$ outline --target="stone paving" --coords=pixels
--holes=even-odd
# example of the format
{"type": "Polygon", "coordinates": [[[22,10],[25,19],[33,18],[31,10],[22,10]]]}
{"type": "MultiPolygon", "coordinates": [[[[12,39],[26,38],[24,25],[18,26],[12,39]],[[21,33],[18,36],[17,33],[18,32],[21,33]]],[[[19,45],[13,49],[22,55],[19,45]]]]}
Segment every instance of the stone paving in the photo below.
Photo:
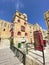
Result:
{"type": "MultiPolygon", "coordinates": [[[[10,42],[9,41],[8,42],[6,40],[2,40],[0,44],[0,65],[21,65],[22,63],[17,59],[17,57],[15,57],[14,53],[12,52],[9,47],[11,46],[9,44],[10,42]],[[6,43],[8,43],[7,45],[6,43]],[[5,44],[4,43],[5,43],[5,44]]],[[[36,51],[32,49],[30,50],[29,51],[28,55],[27,55],[27,58],[29,58],[29,59],[27,59],[27,62],[29,62],[30,64],[26,64],[26,65],[43,65],[42,63],[43,63],[42,52],[36,50],[36,51]],[[31,60],[30,62],[29,59],[33,59],[34,61],[31,60]],[[38,63],[35,63],[36,60],[38,63]],[[41,64],[38,64],[38,63],[41,63],[41,64]],[[35,54],[38,54],[38,55],[35,54]],[[38,56],[39,55],[39,56],[38,56]],[[34,63],[34,64],[33,64],[34,63]]],[[[45,65],[49,65],[49,45],[47,45],[47,47],[46,46],[44,52],[45,53],[45,65]]]]}
{"type": "MultiPolygon", "coordinates": [[[[31,58],[32,56],[32,60],[33,58],[36,62],[37,61],[41,63],[41,65],[43,65],[42,62],[43,64],[43,57],[42,52],[41,52],[37,50],[36,51],[32,49],[31,49],[28,54],[31,58]]],[[[45,65],[49,65],[49,45],[46,46],[48,47],[45,47],[44,53],[45,57],[45,65]]]]}
{"type": "Polygon", "coordinates": [[[18,57],[15,57],[14,53],[9,49],[11,48],[6,48],[4,49],[0,49],[0,65],[22,65],[22,63],[16,58],[18,57]]]}

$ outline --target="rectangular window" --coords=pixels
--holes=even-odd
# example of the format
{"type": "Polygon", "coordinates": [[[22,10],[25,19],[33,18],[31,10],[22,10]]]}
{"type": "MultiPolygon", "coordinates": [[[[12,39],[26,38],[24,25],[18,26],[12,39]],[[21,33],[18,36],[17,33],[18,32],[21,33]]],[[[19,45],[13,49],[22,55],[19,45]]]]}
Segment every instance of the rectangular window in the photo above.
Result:
{"type": "Polygon", "coordinates": [[[26,36],[29,34],[25,33],[25,37],[26,36]]]}
{"type": "Polygon", "coordinates": [[[48,30],[49,28],[49,23],[48,25],[48,30]]]}
{"type": "Polygon", "coordinates": [[[23,26],[21,26],[21,31],[25,32],[25,27],[23,26]]]}
{"type": "Polygon", "coordinates": [[[1,26],[3,26],[3,22],[1,22],[1,26]]]}
{"type": "Polygon", "coordinates": [[[4,23],[4,27],[6,27],[7,23],[4,23]]]}
{"type": "Polygon", "coordinates": [[[10,28],[10,25],[8,25],[8,28],[10,28]]]}
{"type": "Polygon", "coordinates": [[[4,27],[6,27],[7,23],[4,23],[4,27]]]}

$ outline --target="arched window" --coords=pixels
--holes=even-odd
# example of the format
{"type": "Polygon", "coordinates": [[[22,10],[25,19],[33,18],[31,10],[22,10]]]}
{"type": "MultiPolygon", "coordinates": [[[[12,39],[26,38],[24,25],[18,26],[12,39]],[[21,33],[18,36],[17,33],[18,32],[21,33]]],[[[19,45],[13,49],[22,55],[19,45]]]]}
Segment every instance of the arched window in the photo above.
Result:
{"type": "Polygon", "coordinates": [[[17,35],[21,35],[21,33],[22,32],[18,31],[17,35]]]}
{"type": "Polygon", "coordinates": [[[19,15],[20,16],[21,16],[20,12],[19,15]]]}
{"type": "Polygon", "coordinates": [[[5,31],[5,29],[2,30],[5,31]]]}
{"type": "Polygon", "coordinates": [[[18,22],[20,22],[20,19],[18,19],[18,22]]]}

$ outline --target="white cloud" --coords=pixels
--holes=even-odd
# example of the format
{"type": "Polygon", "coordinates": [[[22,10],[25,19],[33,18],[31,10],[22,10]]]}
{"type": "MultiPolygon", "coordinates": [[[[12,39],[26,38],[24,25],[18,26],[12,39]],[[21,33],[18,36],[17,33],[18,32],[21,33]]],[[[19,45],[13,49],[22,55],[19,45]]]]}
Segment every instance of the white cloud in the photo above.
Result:
{"type": "Polygon", "coordinates": [[[24,7],[23,3],[21,2],[19,1],[21,0],[17,0],[17,3],[16,1],[15,6],[16,10],[20,10],[19,9],[24,7]]]}
{"type": "Polygon", "coordinates": [[[15,5],[15,9],[18,10],[24,7],[24,3],[23,5],[22,0],[3,0],[1,1],[5,4],[10,2],[14,4],[12,5],[15,5]]]}
{"type": "Polygon", "coordinates": [[[19,3],[16,3],[15,6],[16,9],[19,10],[19,3]]]}

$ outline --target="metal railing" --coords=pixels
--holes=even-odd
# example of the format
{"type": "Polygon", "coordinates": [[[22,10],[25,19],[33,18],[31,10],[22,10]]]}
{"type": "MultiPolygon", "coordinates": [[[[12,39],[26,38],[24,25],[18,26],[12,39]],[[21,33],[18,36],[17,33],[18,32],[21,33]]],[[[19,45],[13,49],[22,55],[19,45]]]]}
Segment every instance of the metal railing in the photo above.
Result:
{"type": "MultiPolygon", "coordinates": [[[[17,58],[25,65],[26,63],[25,64],[26,60],[25,62],[26,58],[26,54],[22,52],[19,48],[17,48],[13,45],[10,46],[10,47],[14,53],[17,58]]],[[[42,52],[42,55],[40,55],[36,53],[29,51],[33,49],[34,50],[35,50],[33,46],[32,45],[31,43],[31,47],[29,43],[27,43],[26,46],[26,53],[28,54],[30,52],[37,56],[41,58],[43,58],[43,62],[42,62],[38,59],[32,56],[34,58],[38,61],[44,65],[45,65],[45,61],[44,54],[44,49],[40,52],[42,52]],[[33,48],[32,49],[32,47],[33,47],[33,48]]]]}

